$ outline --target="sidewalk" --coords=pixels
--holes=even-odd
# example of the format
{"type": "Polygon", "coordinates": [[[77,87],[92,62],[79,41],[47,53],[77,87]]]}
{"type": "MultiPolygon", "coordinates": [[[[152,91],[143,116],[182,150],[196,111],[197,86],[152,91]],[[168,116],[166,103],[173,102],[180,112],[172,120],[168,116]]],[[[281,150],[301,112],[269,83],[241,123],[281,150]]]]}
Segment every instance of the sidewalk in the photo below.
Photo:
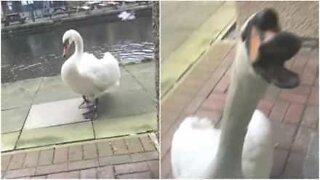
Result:
{"type": "Polygon", "coordinates": [[[120,86],[109,93],[104,94],[100,99],[99,108],[99,118],[93,121],[83,119],[78,106],[83,100],[78,94],[73,93],[70,88],[63,83],[60,76],[37,78],[2,84],[2,119],[1,123],[2,127],[2,147],[1,151],[9,151],[70,142],[90,140],[148,132],[156,130],[157,124],[156,120],[155,87],[154,78],[155,68],[154,61],[132,65],[121,66],[121,79],[120,86]]]}
{"type": "MultiPolygon", "coordinates": [[[[319,97],[318,80],[318,49],[309,49],[303,48],[288,65],[292,69],[300,74],[301,85],[297,88],[290,90],[281,90],[273,86],[269,87],[265,96],[259,103],[257,108],[263,111],[273,122],[277,141],[275,146],[274,163],[271,178],[303,178],[302,173],[305,158],[312,135],[318,132],[318,110],[319,106],[318,99],[319,97]]],[[[220,121],[229,84],[230,67],[235,55],[235,42],[229,42],[223,41],[212,44],[209,49],[179,82],[169,95],[162,100],[161,107],[161,143],[162,169],[161,174],[162,178],[171,178],[170,155],[170,149],[172,136],[178,126],[186,116],[191,115],[205,116],[211,118],[216,124],[220,121]]]]}
{"type": "Polygon", "coordinates": [[[99,98],[99,117],[95,121],[84,120],[78,107],[82,100],[79,96],[71,91],[62,81],[60,76],[37,78],[2,84],[2,114],[1,121],[2,139],[1,143],[2,159],[2,170],[5,177],[14,177],[47,175],[47,178],[64,177],[80,177],[80,170],[91,168],[88,173],[92,171],[97,172],[97,178],[114,177],[118,178],[149,177],[155,178],[155,163],[158,158],[158,153],[154,147],[157,140],[152,134],[152,142],[145,133],[155,133],[157,128],[154,74],[155,70],[155,61],[137,64],[121,66],[121,79],[120,86],[99,98]],[[56,165],[50,158],[56,158],[56,154],[64,153],[64,158],[68,150],[68,155],[75,158],[64,159],[63,164],[56,165]],[[44,161],[50,161],[54,166],[43,167],[41,161],[42,152],[44,161]],[[108,146],[99,149],[99,144],[106,142],[112,145],[112,152],[108,146]],[[26,153],[31,153],[32,163],[28,159],[26,153]],[[111,158],[100,159],[105,153],[111,158]],[[146,163],[129,164],[141,161],[146,163]],[[108,165],[127,164],[119,166],[110,166],[108,165]],[[39,163],[35,162],[39,154],[39,163]],[[121,153],[127,155],[118,157],[121,153]],[[148,173],[151,167],[152,174],[148,173]],[[132,173],[126,176],[121,174],[132,173]],[[100,154],[97,155],[97,147],[100,154]],[[74,159],[77,163],[71,163],[74,159]],[[28,162],[32,164],[29,168],[28,162]],[[78,145],[73,146],[74,142],[78,145]]]}
{"type": "Polygon", "coordinates": [[[235,7],[233,2],[198,1],[190,2],[167,2],[165,1],[160,4],[161,6],[160,19],[162,23],[161,26],[161,66],[161,98],[163,98],[183,75],[198,59],[201,55],[207,49],[211,42],[221,38],[221,36],[235,20],[235,7]]]}
{"type": "Polygon", "coordinates": [[[86,143],[80,143],[69,145],[62,145],[37,149],[30,151],[26,151],[2,154],[2,162],[1,166],[2,178],[45,179],[80,179],[111,179],[116,178],[121,179],[134,178],[138,178],[142,179],[147,178],[159,178],[159,172],[157,144],[155,144],[155,134],[143,134],[129,137],[95,141],[86,143]]]}

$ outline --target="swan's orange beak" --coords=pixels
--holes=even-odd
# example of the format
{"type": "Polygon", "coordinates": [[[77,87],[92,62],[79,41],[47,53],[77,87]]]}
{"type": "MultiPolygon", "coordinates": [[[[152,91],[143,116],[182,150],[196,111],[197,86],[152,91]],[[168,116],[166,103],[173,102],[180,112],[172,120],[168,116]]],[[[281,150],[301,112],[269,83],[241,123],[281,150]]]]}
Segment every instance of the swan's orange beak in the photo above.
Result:
{"type": "Polygon", "coordinates": [[[65,58],[67,56],[68,52],[68,47],[65,46],[63,49],[63,57],[65,58]]]}
{"type": "Polygon", "coordinates": [[[64,58],[68,56],[70,45],[68,41],[65,41],[63,44],[63,56],[64,58]]]}
{"type": "MultiPolygon", "coordinates": [[[[251,46],[250,47],[250,52],[249,56],[252,63],[255,63],[257,61],[259,48],[262,42],[262,41],[259,36],[256,27],[253,27],[252,29],[250,41],[251,46]]],[[[266,42],[274,37],[278,32],[276,31],[266,31],[265,33],[265,37],[263,41],[264,42],[266,42]]]]}

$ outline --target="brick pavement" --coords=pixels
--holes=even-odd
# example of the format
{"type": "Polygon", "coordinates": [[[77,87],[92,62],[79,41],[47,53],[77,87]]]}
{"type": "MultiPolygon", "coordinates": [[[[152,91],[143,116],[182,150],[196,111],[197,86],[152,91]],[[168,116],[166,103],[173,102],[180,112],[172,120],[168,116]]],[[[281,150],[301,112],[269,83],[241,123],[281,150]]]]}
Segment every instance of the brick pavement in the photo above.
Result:
{"type": "Polygon", "coordinates": [[[66,179],[70,178],[77,179],[96,179],[121,178],[119,179],[134,178],[159,178],[158,152],[157,145],[153,140],[152,135],[148,134],[130,136],[108,139],[64,145],[38,149],[30,150],[15,151],[2,154],[1,170],[2,174],[2,178],[24,178],[58,179],[62,178],[66,179]]]}
{"type": "MultiPolygon", "coordinates": [[[[318,57],[318,49],[303,48],[287,66],[299,73],[301,81],[300,87],[289,90],[281,90],[273,86],[269,87],[265,96],[258,104],[257,108],[263,111],[272,121],[275,129],[276,141],[274,157],[274,163],[271,178],[302,178],[302,170],[304,157],[305,157],[312,133],[318,131],[318,109],[319,89],[318,68],[319,64],[318,57]]],[[[219,42],[211,47],[199,61],[179,83],[174,91],[163,100],[161,106],[161,158],[162,163],[161,174],[162,178],[168,178],[172,177],[170,163],[170,147],[173,134],[180,123],[186,116],[195,114],[199,116],[210,118],[219,125],[229,84],[230,67],[235,55],[235,44],[232,42],[219,42]]]]}

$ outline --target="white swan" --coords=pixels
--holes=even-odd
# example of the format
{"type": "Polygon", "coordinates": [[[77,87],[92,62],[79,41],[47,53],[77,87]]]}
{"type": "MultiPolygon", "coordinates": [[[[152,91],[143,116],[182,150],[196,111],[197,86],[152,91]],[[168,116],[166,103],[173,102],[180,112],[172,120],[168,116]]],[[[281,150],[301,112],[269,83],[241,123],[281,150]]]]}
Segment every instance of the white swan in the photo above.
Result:
{"type": "Polygon", "coordinates": [[[280,32],[276,13],[270,9],[266,9],[252,16],[243,27],[241,36],[242,38],[238,45],[236,59],[233,65],[232,77],[229,89],[222,120],[221,130],[214,128],[210,120],[196,117],[188,117],[180,124],[173,137],[171,149],[171,162],[173,174],[175,178],[269,178],[271,172],[273,147],[271,125],[268,119],[260,111],[255,110],[257,102],[263,95],[267,87],[269,82],[281,88],[293,88],[299,85],[299,79],[297,75],[287,69],[283,66],[284,62],[292,57],[301,48],[301,43],[299,39],[292,34],[285,32],[280,32]]]}
{"type": "Polygon", "coordinates": [[[67,54],[70,47],[73,42],[75,45],[75,52],[70,58],[66,60],[62,66],[61,71],[62,80],[75,92],[82,95],[84,102],[78,107],[83,109],[83,105],[86,104],[89,111],[83,114],[85,119],[93,119],[97,118],[97,98],[105,92],[109,90],[113,87],[119,85],[120,81],[120,70],[119,65],[117,60],[111,53],[107,52],[104,55],[103,59],[98,59],[92,54],[87,53],[83,51],[83,40],[80,34],[76,31],[71,29],[65,32],[62,39],[64,46],[64,56],[67,54]]]}

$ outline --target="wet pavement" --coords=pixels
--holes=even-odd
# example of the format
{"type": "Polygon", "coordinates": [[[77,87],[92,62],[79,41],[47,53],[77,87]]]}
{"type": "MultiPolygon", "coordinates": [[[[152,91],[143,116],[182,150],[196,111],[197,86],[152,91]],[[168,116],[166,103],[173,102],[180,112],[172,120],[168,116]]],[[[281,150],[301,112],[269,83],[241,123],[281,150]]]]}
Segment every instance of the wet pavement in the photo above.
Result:
{"type": "Polygon", "coordinates": [[[62,81],[60,76],[46,77],[25,80],[2,84],[2,115],[1,119],[2,131],[2,151],[11,151],[17,149],[21,149],[65,143],[103,138],[123,136],[132,134],[156,131],[157,127],[156,114],[155,85],[154,81],[155,73],[155,64],[153,60],[149,62],[129,65],[121,67],[121,78],[119,87],[99,98],[99,115],[98,119],[92,121],[83,119],[78,106],[81,101],[80,95],[73,93],[62,81]]]}

